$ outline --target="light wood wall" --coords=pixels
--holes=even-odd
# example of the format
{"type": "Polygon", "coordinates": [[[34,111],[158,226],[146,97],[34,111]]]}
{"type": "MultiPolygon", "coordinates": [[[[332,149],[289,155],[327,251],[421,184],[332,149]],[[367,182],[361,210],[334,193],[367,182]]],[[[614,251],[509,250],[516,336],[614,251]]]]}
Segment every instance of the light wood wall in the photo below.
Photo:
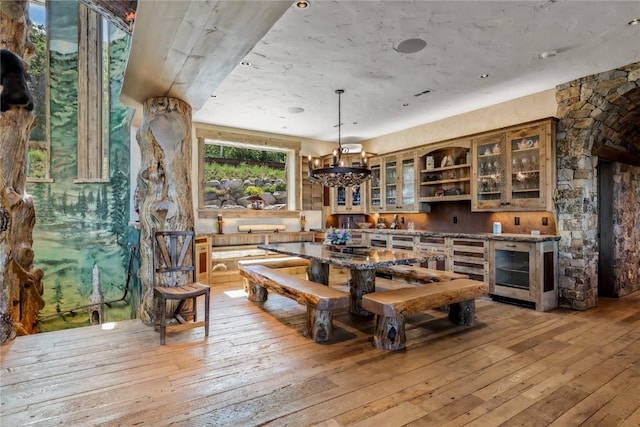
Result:
{"type": "Polygon", "coordinates": [[[367,152],[382,154],[478,133],[536,120],[556,115],[557,103],[555,97],[555,87],[548,90],[466,113],[400,131],[361,142],[367,152]]]}

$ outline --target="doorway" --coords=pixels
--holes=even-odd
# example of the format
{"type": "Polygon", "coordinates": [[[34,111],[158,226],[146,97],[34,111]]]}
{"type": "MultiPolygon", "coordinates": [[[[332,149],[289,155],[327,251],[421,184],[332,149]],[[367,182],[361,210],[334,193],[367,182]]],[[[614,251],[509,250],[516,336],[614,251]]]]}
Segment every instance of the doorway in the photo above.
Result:
{"type": "Polygon", "coordinates": [[[597,169],[598,183],[598,239],[599,247],[598,270],[598,297],[617,297],[618,293],[615,287],[614,263],[615,257],[613,205],[613,179],[615,171],[614,162],[607,162],[600,159],[597,169]]]}

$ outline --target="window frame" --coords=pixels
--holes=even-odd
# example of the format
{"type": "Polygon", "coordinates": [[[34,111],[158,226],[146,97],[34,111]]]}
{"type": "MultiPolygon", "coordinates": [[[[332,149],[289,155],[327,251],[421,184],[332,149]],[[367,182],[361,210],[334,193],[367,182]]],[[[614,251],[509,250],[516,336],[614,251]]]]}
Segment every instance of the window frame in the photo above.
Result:
{"type": "Polygon", "coordinates": [[[75,183],[106,183],[110,181],[109,172],[109,117],[110,113],[109,109],[110,97],[108,85],[109,79],[109,28],[111,24],[105,17],[86,6],[82,2],[78,2],[78,95],[77,152],[77,169],[75,183]],[[105,71],[105,62],[107,66],[105,71]]]}
{"type": "Polygon", "coordinates": [[[197,189],[197,212],[198,218],[216,218],[219,214],[233,218],[255,218],[259,217],[280,218],[296,218],[300,216],[301,196],[299,189],[301,185],[300,166],[299,158],[300,158],[301,141],[296,139],[245,131],[222,128],[211,125],[197,124],[196,128],[197,148],[197,174],[198,185],[193,187],[197,189]],[[205,208],[204,201],[204,148],[207,140],[222,141],[229,144],[255,149],[266,146],[272,149],[280,149],[287,152],[287,210],[221,209],[205,208]]]}
{"type": "MultiPolygon", "coordinates": [[[[45,120],[44,127],[45,139],[44,144],[46,148],[45,175],[43,178],[35,178],[29,176],[29,159],[27,158],[27,164],[26,183],[51,183],[55,181],[51,178],[51,147],[50,124],[50,81],[49,77],[50,73],[50,39],[49,35],[50,25],[50,15],[48,12],[48,6],[45,0],[29,0],[30,5],[35,4],[44,7],[45,17],[44,25],[45,29],[45,39],[46,39],[44,64],[45,72],[45,120]]],[[[27,157],[29,156],[31,141],[31,136],[29,136],[29,147],[27,151],[27,157]]]]}

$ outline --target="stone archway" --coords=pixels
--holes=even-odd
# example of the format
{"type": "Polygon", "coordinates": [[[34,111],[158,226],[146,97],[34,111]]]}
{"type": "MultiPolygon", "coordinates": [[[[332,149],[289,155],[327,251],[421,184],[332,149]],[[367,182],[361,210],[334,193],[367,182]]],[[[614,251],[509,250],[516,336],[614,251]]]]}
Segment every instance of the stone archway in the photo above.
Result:
{"type": "Polygon", "coordinates": [[[558,178],[556,200],[558,227],[561,238],[559,249],[559,300],[561,306],[581,310],[597,306],[598,277],[597,273],[598,257],[598,200],[596,167],[600,157],[616,162],[615,179],[614,213],[616,244],[616,281],[620,296],[640,289],[638,270],[640,263],[640,249],[637,244],[640,239],[640,174],[640,62],[620,68],[579,79],[557,87],[556,97],[558,104],[557,116],[559,120],[556,139],[557,171],[558,178]]]}

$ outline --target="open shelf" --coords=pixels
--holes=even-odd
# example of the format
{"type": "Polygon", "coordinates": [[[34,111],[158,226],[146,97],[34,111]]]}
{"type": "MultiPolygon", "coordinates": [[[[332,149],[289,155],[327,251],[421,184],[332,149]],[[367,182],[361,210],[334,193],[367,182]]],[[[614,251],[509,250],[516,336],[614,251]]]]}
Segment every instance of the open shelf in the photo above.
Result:
{"type": "Polygon", "coordinates": [[[448,179],[444,180],[430,181],[421,182],[420,185],[426,186],[427,185],[435,185],[446,184],[462,182],[469,182],[471,178],[467,177],[466,178],[448,179]]]}

